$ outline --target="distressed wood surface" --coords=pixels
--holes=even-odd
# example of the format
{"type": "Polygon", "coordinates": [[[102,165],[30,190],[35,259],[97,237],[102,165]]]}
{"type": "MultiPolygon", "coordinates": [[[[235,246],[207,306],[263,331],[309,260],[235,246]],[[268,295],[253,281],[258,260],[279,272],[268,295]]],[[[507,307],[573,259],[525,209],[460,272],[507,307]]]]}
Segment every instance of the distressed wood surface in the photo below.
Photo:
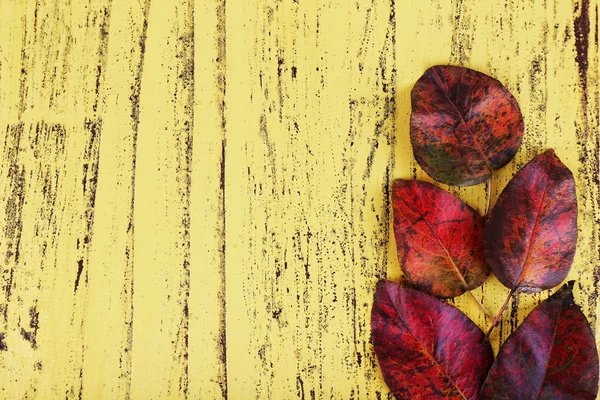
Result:
{"type": "MultiPolygon", "coordinates": [[[[513,161],[492,178],[492,204],[515,171],[541,151],[552,147],[576,176],[579,207],[579,243],[570,278],[577,279],[575,294],[597,333],[600,262],[598,24],[598,0],[457,0],[436,2],[381,0],[101,0],[86,2],[60,0],[23,0],[0,2],[0,148],[0,399],[167,399],[378,399],[389,398],[370,345],[370,308],[377,279],[402,279],[392,240],[389,182],[397,177],[430,180],[415,163],[409,141],[410,88],[427,67],[437,64],[463,65],[493,75],[506,85],[518,100],[525,118],[525,141],[513,161]]],[[[495,349],[550,291],[516,297],[491,339],[495,349]]],[[[474,294],[495,314],[508,291],[493,277],[474,294]]],[[[483,213],[487,186],[449,189],[483,213]]],[[[471,299],[464,295],[452,301],[483,328],[488,324],[471,299]]]]}

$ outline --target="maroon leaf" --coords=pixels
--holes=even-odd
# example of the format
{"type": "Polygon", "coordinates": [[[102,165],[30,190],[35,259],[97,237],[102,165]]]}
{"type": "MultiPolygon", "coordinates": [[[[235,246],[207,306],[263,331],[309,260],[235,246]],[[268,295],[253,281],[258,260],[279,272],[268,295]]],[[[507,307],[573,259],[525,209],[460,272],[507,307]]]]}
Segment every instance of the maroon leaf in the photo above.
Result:
{"type": "Polygon", "coordinates": [[[493,171],[502,167],[514,156],[522,141],[524,126],[520,109],[514,97],[499,81],[487,75],[470,69],[453,66],[435,66],[428,69],[415,84],[411,92],[412,110],[410,122],[410,132],[414,155],[421,167],[433,178],[444,183],[463,186],[473,185],[487,180],[493,171]]]}
{"type": "Polygon", "coordinates": [[[484,260],[482,237],[484,222],[475,210],[449,193],[429,183],[417,181],[397,180],[393,183],[392,194],[392,201],[394,212],[394,229],[399,260],[408,281],[417,288],[439,297],[454,297],[478,286],[484,282],[490,271],[484,260]]]}
{"type": "Polygon", "coordinates": [[[502,347],[489,373],[481,392],[481,399],[595,399],[598,391],[598,354],[595,341],[588,322],[578,306],[574,302],[572,290],[572,281],[533,310],[518,329],[509,337],[502,347]]]}
{"type": "Polygon", "coordinates": [[[513,290],[532,292],[555,287],[565,279],[571,266],[575,252],[577,239],[577,205],[574,179],[570,171],[550,149],[532,160],[513,177],[501,194],[490,215],[484,230],[484,249],[487,262],[502,283],[513,290]]]}
{"type": "Polygon", "coordinates": [[[379,281],[371,314],[372,338],[374,349],[386,383],[396,398],[403,399],[425,398],[430,399],[472,399],[477,397],[487,373],[493,361],[493,353],[490,344],[483,341],[483,332],[464,314],[453,306],[419,291],[401,288],[399,284],[388,281],[379,281]]]}

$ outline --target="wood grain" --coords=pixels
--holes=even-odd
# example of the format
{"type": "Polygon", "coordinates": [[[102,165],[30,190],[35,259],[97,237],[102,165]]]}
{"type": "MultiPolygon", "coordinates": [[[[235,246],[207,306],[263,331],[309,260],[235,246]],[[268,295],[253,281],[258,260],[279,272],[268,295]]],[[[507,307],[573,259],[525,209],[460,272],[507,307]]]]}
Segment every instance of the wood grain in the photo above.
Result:
{"type": "MultiPolygon", "coordinates": [[[[369,313],[377,279],[401,279],[390,222],[389,183],[396,178],[431,180],[415,163],[409,139],[410,88],[427,67],[437,64],[463,65],[489,74],[503,82],[518,100],[525,119],[525,140],[515,159],[492,179],[492,204],[515,171],[550,146],[575,174],[579,206],[579,243],[570,278],[577,280],[575,295],[597,332],[600,271],[598,0],[455,0],[444,2],[377,0],[143,0],[73,2],[65,0],[0,1],[0,14],[7,17],[0,26],[0,299],[0,397],[9,399],[100,398],[299,399],[391,399],[379,372],[370,341],[369,313]]],[[[495,349],[548,293],[517,296],[491,339],[495,349]]],[[[508,290],[493,277],[474,293],[491,312],[497,312],[508,290]]],[[[482,213],[485,207],[487,183],[468,188],[448,188],[482,213]]],[[[488,324],[472,300],[463,295],[453,301],[482,328],[488,324]]]]}

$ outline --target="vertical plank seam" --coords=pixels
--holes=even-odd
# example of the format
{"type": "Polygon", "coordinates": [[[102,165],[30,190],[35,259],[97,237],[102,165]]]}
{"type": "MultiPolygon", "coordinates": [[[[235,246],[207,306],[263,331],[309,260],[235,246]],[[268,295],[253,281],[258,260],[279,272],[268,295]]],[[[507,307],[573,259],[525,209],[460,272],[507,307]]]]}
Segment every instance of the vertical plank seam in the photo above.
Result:
{"type": "Polygon", "coordinates": [[[185,41],[184,46],[188,46],[189,54],[184,48],[184,54],[187,54],[188,58],[185,62],[185,68],[184,85],[188,86],[187,90],[188,94],[186,111],[187,117],[186,121],[190,121],[187,127],[186,143],[185,198],[185,203],[183,220],[184,232],[184,240],[185,252],[183,264],[184,272],[184,281],[183,285],[184,295],[184,363],[183,392],[186,399],[188,398],[189,380],[189,315],[190,293],[190,281],[191,235],[190,231],[191,223],[191,204],[193,153],[193,139],[195,110],[194,106],[195,100],[195,67],[194,63],[195,57],[195,27],[194,23],[195,17],[195,4],[194,0],[187,0],[188,9],[187,20],[184,22],[189,24],[190,32],[184,27],[189,39],[185,41]]]}
{"type": "MultiPolygon", "coordinates": [[[[391,116],[391,132],[389,135],[390,156],[385,174],[386,183],[385,181],[384,195],[385,215],[384,228],[387,235],[392,220],[390,183],[391,185],[391,173],[395,167],[396,126],[397,104],[397,79],[396,48],[397,25],[396,16],[396,0],[390,0],[390,13],[389,17],[392,55],[391,53],[392,64],[390,80],[390,91],[388,103],[389,107],[387,111],[391,116]]],[[[388,266],[389,254],[389,245],[384,253],[384,257],[382,265],[388,266]]],[[[387,267],[382,271],[382,276],[387,279],[387,267]]]]}
{"type": "MultiPolygon", "coordinates": [[[[393,220],[391,208],[391,193],[390,189],[391,181],[391,171],[395,170],[396,136],[397,129],[396,125],[397,105],[397,88],[396,39],[397,33],[396,4],[396,0],[390,0],[390,13],[389,18],[392,55],[391,53],[392,64],[390,80],[389,94],[386,103],[387,113],[391,114],[391,131],[388,137],[390,149],[390,154],[385,173],[384,192],[384,203],[385,209],[384,224],[384,234],[388,235],[389,240],[396,240],[389,237],[389,228],[393,220]]],[[[387,266],[389,263],[389,246],[386,246],[382,265],[385,266],[381,274],[383,278],[387,278],[387,266]]],[[[387,396],[389,400],[393,397],[392,393],[388,391],[387,396]]],[[[380,397],[380,392],[376,391],[377,396],[380,397]]]]}
{"type": "Polygon", "coordinates": [[[151,0],[145,0],[143,12],[143,19],[142,31],[139,39],[140,57],[135,74],[135,81],[132,87],[132,92],[130,98],[132,109],[132,125],[133,130],[132,145],[132,158],[131,197],[128,230],[128,246],[126,247],[130,252],[127,254],[129,270],[125,272],[131,276],[130,282],[129,295],[130,300],[129,321],[127,329],[127,342],[129,347],[129,351],[127,355],[127,364],[130,369],[128,377],[128,381],[125,398],[131,398],[132,382],[132,363],[133,352],[131,351],[133,344],[134,298],[134,261],[135,229],[134,224],[135,198],[135,194],[137,143],[140,120],[140,97],[142,80],[145,57],[149,12],[151,4],[151,0]]]}
{"type": "MultiPolygon", "coordinates": [[[[600,145],[600,137],[598,133],[597,123],[600,118],[600,112],[597,106],[598,81],[592,80],[592,88],[588,88],[588,76],[597,71],[598,31],[598,1],[580,0],[574,4],[574,15],[573,24],[575,48],[574,52],[581,94],[580,105],[580,110],[584,116],[576,126],[576,134],[581,146],[580,160],[584,156],[588,161],[580,166],[579,170],[585,177],[585,183],[584,196],[590,196],[593,213],[596,219],[600,208],[600,198],[593,188],[598,187],[599,179],[600,158],[598,152],[600,145]],[[592,42],[589,37],[592,26],[591,12],[595,12],[594,21],[594,37],[592,42]],[[590,60],[593,65],[590,69],[590,60]]],[[[588,296],[588,303],[590,307],[591,319],[596,322],[593,329],[597,328],[598,317],[597,313],[598,293],[588,296]]],[[[593,287],[597,288],[600,281],[600,266],[596,263],[592,275],[593,287]]],[[[598,223],[592,229],[592,237],[595,242],[596,252],[600,255],[600,247],[597,243],[598,237],[598,223]]]]}
{"type": "Polygon", "coordinates": [[[219,101],[218,103],[221,126],[221,148],[219,177],[220,181],[220,203],[221,225],[220,250],[220,275],[221,280],[218,295],[220,301],[219,330],[218,334],[220,350],[220,357],[223,370],[219,384],[221,388],[223,400],[228,398],[228,379],[227,356],[227,318],[226,305],[227,301],[226,272],[226,251],[227,247],[226,238],[226,146],[226,105],[225,101],[226,95],[226,74],[227,70],[226,31],[226,6],[227,0],[219,0],[217,4],[217,24],[216,28],[217,34],[217,57],[216,61],[217,69],[216,83],[218,91],[219,101]]]}

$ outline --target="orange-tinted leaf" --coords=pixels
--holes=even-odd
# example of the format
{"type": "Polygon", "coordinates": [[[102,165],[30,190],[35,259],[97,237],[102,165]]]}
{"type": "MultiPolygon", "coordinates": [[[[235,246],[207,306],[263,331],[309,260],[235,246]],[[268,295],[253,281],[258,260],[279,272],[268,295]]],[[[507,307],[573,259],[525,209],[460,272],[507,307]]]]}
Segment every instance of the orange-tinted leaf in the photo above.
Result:
{"type": "Polygon", "coordinates": [[[573,282],[570,282],[534,309],[521,325],[507,340],[502,347],[491,369],[481,392],[481,399],[595,399],[598,391],[598,354],[594,338],[588,322],[578,306],[574,302],[572,290],[573,282]]]}
{"type": "Polygon", "coordinates": [[[510,289],[532,292],[555,287],[565,279],[571,266],[575,252],[577,239],[577,205],[574,179],[570,171],[550,149],[532,160],[513,177],[501,194],[491,213],[484,230],[484,248],[486,260],[500,281],[510,289]]]}
{"type": "Polygon", "coordinates": [[[410,122],[410,134],[414,155],[420,166],[433,178],[444,183],[463,186],[473,185],[485,181],[491,176],[491,172],[502,167],[513,157],[521,143],[524,129],[523,119],[518,104],[510,92],[497,80],[487,75],[470,69],[453,66],[435,66],[428,69],[415,84],[411,92],[412,110],[410,122]]]}
{"type": "Polygon", "coordinates": [[[484,260],[482,236],[484,223],[476,211],[456,197],[430,183],[407,180],[395,180],[392,189],[392,201],[394,213],[394,229],[399,260],[408,281],[417,288],[437,296],[446,298],[457,296],[480,285],[484,282],[490,271],[484,260]]]}
{"type": "Polygon", "coordinates": [[[373,345],[385,382],[397,399],[415,399],[419,398],[436,399],[475,399],[479,392],[488,371],[493,361],[493,354],[490,344],[484,341],[484,334],[466,315],[456,308],[436,298],[415,290],[402,288],[396,283],[380,280],[375,296],[371,319],[373,345]]]}

